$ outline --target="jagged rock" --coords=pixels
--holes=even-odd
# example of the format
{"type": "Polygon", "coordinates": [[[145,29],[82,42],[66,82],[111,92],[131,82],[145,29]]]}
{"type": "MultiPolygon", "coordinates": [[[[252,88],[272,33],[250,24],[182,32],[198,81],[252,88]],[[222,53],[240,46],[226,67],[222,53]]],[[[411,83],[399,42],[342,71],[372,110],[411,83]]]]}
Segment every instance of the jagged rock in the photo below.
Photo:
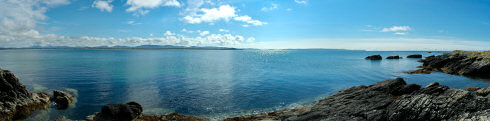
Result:
{"type": "Polygon", "coordinates": [[[490,77],[490,57],[489,51],[484,52],[466,51],[454,51],[450,53],[446,53],[442,55],[434,56],[429,56],[419,62],[423,62],[423,69],[418,70],[410,73],[429,73],[437,71],[441,71],[445,73],[471,76],[490,77]]]}
{"type": "Polygon", "coordinates": [[[385,59],[401,59],[403,57],[401,57],[397,55],[398,56],[389,56],[385,59]]]}
{"type": "Polygon", "coordinates": [[[141,105],[135,102],[129,102],[125,104],[108,104],[102,107],[101,112],[88,117],[87,118],[86,120],[91,121],[131,121],[141,116],[143,109],[141,105]]]}
{"type": "Polygon", "coordinates": [[[464,90],[471,91],[476,91],[482,88],[478,87],[468,87],[464,90]]]}
{"type": "Polygon", "coordinates": [[[486,88],[480,89],[476,91],[475,90],[475,94],[481,96],[486,96],[490,94],[490,87],[486,88]]]}
{"type": "Polygon", "coordinates": [[[436,86],[441,85],[437,82],[433,82],[424,87],[425,88],[436,86]]]}
{"type": "Polygon", "coordinates": [[[59,109],[66,109],[72,102],[73,104],[74,99],[72,95],[68,93],[62,91],[56,90],[54,90],[53,93],[53,98],[52,96],[51,100],[56,103],[56,107],[59,109]]]}
{"type": "Polygon", "coordinates": [[[386,121],[390,120],[397,121],[432,120],[436,121],[445,120],[488,120],[490,112],[490,97],[486,97],[475,95],[468,91],[456,89],[451,89],[446,86],[440,85],[437,83],[433,83],[421,89],[419,85],[411,84],[407,85],[403,79],[397,78],[398,79],[382,81],[368,86],[361,85],[349,88],[338,92],[338,93],[320,100],[310,109],[304,109],[293,115],[280,114],[280,112],[289,112],[294,109],[287,109],[284,111],[277,111],[270,113],[265,113],[224,119],[228,121],[270,120],[318,121],[343,120],[370,121],[386,121]]]}
{"type": "Polygon", "coordinates": [[[416,54],[412,55],[408,55],[407,58],[422,58],[422,55],[420,54],[416,54]]]}
{"type": "Polygon", "coordinates": [[[176,113],[170,113],[172,114],[164,115],[146,115],[144,114],[140,117],[134,120],[135,121],[206,121],[202,119],[197,117],[184,115],[176,113]]]}
{"type": "Polygon", "coordinates": [[[33,111],[48,108],[50,103],[49,100],[49,94],[43,93],[31,93],[27,91],[24,85],[20,83],[18,78],[11,72],[7,70],[0,69],[0,120],[4,121],[12,120],[31,114],[33,111]]]}
{"type": "Polygon", "coordinates": [[[367,60],[382,60],[382,56],[378,55],[372,55],[365,58],[367,60]]]}

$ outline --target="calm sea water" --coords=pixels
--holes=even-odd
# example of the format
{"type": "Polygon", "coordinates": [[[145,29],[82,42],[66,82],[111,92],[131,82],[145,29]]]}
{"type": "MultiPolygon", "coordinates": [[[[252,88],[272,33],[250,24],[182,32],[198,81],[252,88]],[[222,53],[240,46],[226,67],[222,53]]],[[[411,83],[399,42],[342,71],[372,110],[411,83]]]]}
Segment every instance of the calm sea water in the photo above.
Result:
{"type": "Polygon", "coordinates": [[[51,119],[64,115],[72,119],[83,119],[88,115],[98,112],[103,105],[110,103],[122,103],[130,101],[135,101],[143,105],[145,114],[164,114],[175,112],[199,116],[210,119],[221,119],[225,117],[262,112],[311,104],[315,101],[350,86],[370,84],[379,81],[401,77],[409,83],[415,83],[423,85],[436,81],[454,88],[476,87],[486,87],[490,86],[488,79],[475,79],[441,73],[409,75],[403,72],[414,70],[420,63],[415,59],[371,61],[362,59],[367,55],[380,54],[385,57],[389,55],[399,55],[404,57],[410,54],[422,54],[426,56],[442,53],[413,52],[401,51],[403,52],[386,51],[382,52],[368,51],[334,50],[97,50],[75,49],[20,49],[18,50],[0,50],[0,68],[13,71],[31,91],[49,91],[53,89],[71,90],[76,96],[78,100],[75,105],[65,110],[52,109],[38,112],[26,120],[44,120],[51,119]]]}

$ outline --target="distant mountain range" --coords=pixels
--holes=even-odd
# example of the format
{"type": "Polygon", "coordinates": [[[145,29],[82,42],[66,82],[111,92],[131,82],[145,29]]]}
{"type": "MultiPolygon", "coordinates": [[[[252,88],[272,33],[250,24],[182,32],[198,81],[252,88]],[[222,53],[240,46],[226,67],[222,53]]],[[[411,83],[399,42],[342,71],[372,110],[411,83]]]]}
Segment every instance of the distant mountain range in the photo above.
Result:
{"type": "Polygon", "coordinates": [[[183,46],[163,45],[139,45],[141,46],[136,46],[132,47],[128,46],[113,46],[111,47],[107,46],[87,47],[78,47],[58,46],[35,46],[20,48],[0,48],[1,49],[72,49],[70,48],[77,49],[192,49],[211,50],[241,50],[237,48],[222,47],[204,46],[183,46]]]}

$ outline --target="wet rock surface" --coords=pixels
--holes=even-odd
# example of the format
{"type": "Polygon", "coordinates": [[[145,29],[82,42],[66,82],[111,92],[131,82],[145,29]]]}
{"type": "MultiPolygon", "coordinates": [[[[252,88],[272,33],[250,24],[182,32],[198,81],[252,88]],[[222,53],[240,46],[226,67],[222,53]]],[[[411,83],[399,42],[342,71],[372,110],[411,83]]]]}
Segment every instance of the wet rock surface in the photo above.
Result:
{"type": "Polygon", "coordinates": [[[407,58],[420,58],[424,57],[420,54],[416,54],[412,55],[408,55],[407,58]]]}
{"type": "Polygon", "coordinates": [[[403,79],[397,78],[398,79],[382,81],[368,86],[357,86],[345,89],[333,95],[320,100],[315,105],[310,108],[298,109],[289,109],[267,113],[243,116],[225,119],[229,121],[268,120],[294,120],[303,121],[338,120],[347,120],[366,121],[370,120],[383,121],[389,120],[400,121],[427,120],[490,120],[490,96],[481,96],[473,94],[468,91],[456,89],[451,89],[445,86],[434,83],[422,88],[418,85],[410,84],[407,85],[403,79]]]}
{"type": "Polygon", "coordinates": [[[389,56],[385,59],[401,59],[403,57],[397,56],[389,56]]]}
{"type": "Polygon", "coordinates": [[[464,75],[469,76],[486,77],[484,78],[490,77],[490,61],[489,52],[461,51],[454,51],[450,53],[446,53],[442,55],[434,56],[429,56],[419,62],[423,62],[422,69],[414,71],[408,73],[429,73],[439,71],[450,74],[464,75]]]}
{"type": "Polygon", "coordinates": [[[52,96],[51,100],[56,103],[56,108],[61,109],[66,109],[69,105],[73,103],[74,101],[75,100],[71,94],[58,90],[54,90],[53,93],[53,98],[52,96]]]}
{"type": "Polygon", "coordinates": [[[364,59],[369,60],[382,60],[382,56],[380,55],[370,55],[372,56],[368,56],[364,59]]]}
{"type": "MultiPolygon", "coordinates": [[[[197,117],[184,115],[176,113],[172,113],[167,115],[150,115],[142,114],[143,110],[143,107],[139,104],[135,102],[128,102],[130,103],[122,104],[108,104],[103,107],[102,108],[101,112],[99,114],[98,112],[93,115],[88,116],[86,119],[88,121],[206,121],[202,119],[197,117]]],[[[70,119],[66,119],[64,120],[68,120],[70,119]]]]}
{"type": "Polygon", "coordinates": [[[25,86],[19,82],[19,80],[11,71],[5,70],[0,69],[0,121],[8,120],[12,120],[31,114],[33,111],[48,108],[50,103],[49,100],[49,94],[43,93],[31,93],[27,91],[25,86]]]}
{"type": "Polygon", "coordinates": [[[87,120],[100,121],[131,121],[139,117],[142,113],[143,109],[141,105],[135,102],[129,102],[125,104],[108,104],[102,107],[101,112],[96,114],[90,118],[87,118],[87,120]]]}

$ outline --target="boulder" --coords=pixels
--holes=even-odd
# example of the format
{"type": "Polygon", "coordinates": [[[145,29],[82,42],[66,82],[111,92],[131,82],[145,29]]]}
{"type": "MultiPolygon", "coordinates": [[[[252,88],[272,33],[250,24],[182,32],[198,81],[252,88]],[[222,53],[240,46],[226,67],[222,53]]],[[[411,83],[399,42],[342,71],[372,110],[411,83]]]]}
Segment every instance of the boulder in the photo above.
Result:
{"type": "Polygon", "coordinates": [[[108,104],[102,107],[102,108],[100,113],[96,113],[93,119],[88,119],[86,120],[101,121],[132,121],[137,118],[141,116],[143,109],[141,105],[135,102],[129,102],[125,104],[108,104]]]}
{"type": "Polygon", "coordinates": [[[385,59],[401,59],[403,57],[401,57],[397,55],[398,56],[389,56],[385,59]]]}
{"type": "Polygon", "coordinates": [[[34,111],[48,108],[50,103],[49,100],[49,94],[43,93],[31,93],[26,90],[26,88],[12,72],[5,70],[0,69],[0,120],[4,121],[5,120],[12,120],[29,115],[34,111]]]}
{"type": "Polygon", "coordinates": [[[364,59],[369,60],[382,60],[382,56],[378,55],[370,55],[372,56],[368,56],[364,59]]]}
{"type": "Polygon", "coordinates": [[[54,90],[53,93],[53,98],[52,96],[51,100],[56,103],[56,107],[59,109],[65,109],[71,104],[74,102],[74,99],[72,95],[68,93],[62,91],[56,90],[54,90]]]}
{"type": "Polygon", "coordinates": [[[407,58],[422,58],[422,55],[420,54],[416,54],[412,55],[408,55],[407,58]]]}

